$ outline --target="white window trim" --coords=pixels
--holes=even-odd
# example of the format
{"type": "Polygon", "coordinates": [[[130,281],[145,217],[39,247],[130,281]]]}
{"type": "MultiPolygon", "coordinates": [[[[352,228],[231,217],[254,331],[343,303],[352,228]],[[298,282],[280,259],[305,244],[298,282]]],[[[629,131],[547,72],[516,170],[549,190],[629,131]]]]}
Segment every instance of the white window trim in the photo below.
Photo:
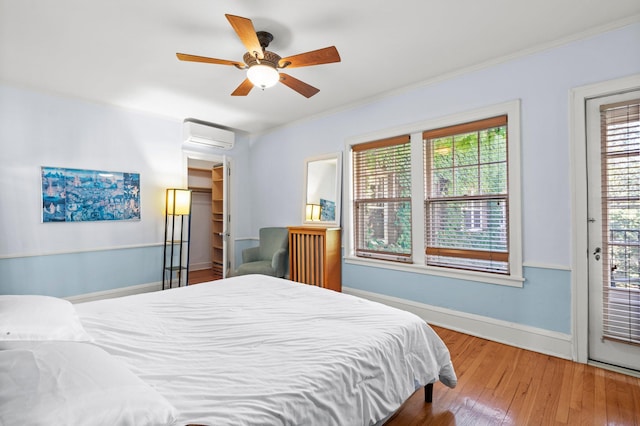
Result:
{"type": "Polygon", "coordinates": [[[399,127],[376,132],[347,139],[345,143],[346,158],[344,172],[346,202],[344,203],[345,263],[357,265],[383,268],[416,273],[523,288],[521,199],[520,120],[520,99],[508,102],[399,127]],[[508,114],[509,207],[509,259],[511,274],[507,276],[503,275],[430,266],[424,265],[424,188],[422,142],[422,131],[475,121],[504,114],[508,114]],[[352,156],[351,147],[358,144],[396,136],[403,134],[411,134],[412,184],[412,255],[414,263],[409,264],[356,257],[354,248],[352,207],[354,201],[352,183],[352,156]]]}

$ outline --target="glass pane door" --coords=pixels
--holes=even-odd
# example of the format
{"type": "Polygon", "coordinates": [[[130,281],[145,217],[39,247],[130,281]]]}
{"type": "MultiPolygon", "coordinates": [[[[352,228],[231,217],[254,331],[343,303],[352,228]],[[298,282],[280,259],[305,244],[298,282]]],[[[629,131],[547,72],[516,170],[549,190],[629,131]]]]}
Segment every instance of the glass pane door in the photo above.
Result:
{"type": "Polygon", "coordinates": [[[589,279],[589,357],[594,360],[640,371],[640,92],[590,100],[587,104],[588,136],[587,140],[589,192],[589,238],[590,256],[589,279]]]}

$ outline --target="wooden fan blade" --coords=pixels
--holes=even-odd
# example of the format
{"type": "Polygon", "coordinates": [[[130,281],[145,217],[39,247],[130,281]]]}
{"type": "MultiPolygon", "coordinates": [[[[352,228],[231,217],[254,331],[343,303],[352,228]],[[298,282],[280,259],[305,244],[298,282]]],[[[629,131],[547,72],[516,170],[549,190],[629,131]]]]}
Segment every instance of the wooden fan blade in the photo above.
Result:
{"type": "Polygon", "coordinates": [[[259,59],[263,59],[263,51],[252,22],[250,19],[228,14],[225,14],[228,20],[249,53],[253,54],[255,53],[259,59]]]}
{"type": "Polygon", "coordinates": [[[313,96],[319,92],[320,90],[291,76],[285,73],[280,72],[280,81],[285,85],[299,93],[307,98],[309,98],[313,96]]]}
{"type": "Polygon", "coordinates": [[[279,61],[279,65],[282,69],[283,67],[291,68],[309,66],[338,62],[342,61],[335,46],[331,46],[324,48],[283,58],[279,61]]]}
{"type": "Polygon", "coordinates": [[[244,96],[248,95],[251,90],[254,86],[253,85],[247,77],[238,87],[237,87],[231,95],[234,96],[244,96]]]}
{"type": "Polygon", "coordinates": [[[193,55],[181,53],[176,53],[177,58],[182,61],[186,61],[208,63],[214,64],[229,65],[233,65],[240,68],[244,68],[245,64],[239,62],[221,59],[212,58],[193,55]]]}

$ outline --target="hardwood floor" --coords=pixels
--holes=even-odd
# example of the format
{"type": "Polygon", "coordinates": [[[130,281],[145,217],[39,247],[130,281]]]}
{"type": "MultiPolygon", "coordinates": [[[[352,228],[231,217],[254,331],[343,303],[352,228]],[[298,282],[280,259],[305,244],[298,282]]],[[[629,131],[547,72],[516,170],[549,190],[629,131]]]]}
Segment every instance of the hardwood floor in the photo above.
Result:
{"type": "Polygon", "coordinates": [[[497,343],[438,327],[433,327],[449,348],[459,382],[455,389],[450,389],[440,383],[434,384],[433,403],[424,403],[424,389],[418,390],[385,425],[388,426],[458,425],[640,425],[640,379],[598,368],[497,343]]]}
{"type": "Polygon", "coordinates": [[[210,281],[222,278],[211,269],[206,269],[202,270],[189,271],[188,283],[189,285],[201,283],[210,281]]]}

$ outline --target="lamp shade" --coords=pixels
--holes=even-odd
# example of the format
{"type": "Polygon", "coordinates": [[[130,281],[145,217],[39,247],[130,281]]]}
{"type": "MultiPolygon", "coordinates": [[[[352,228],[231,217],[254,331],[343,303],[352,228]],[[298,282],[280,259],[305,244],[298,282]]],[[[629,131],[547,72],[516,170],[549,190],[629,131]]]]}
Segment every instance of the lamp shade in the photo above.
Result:
{"type": "Polygon", "coordinates": [[[319,221],[320,219],[321,207],[319,204],[307,204],[306,207],[306,220],[309,221],[319,221]]]}
{"type": "Polygon", "coordinates": [[[166,205],[167,213],[171,215],[189,215],[191,207],[191,190],[183,189],[166,189],[166,205]]]}
{"type": "Polygon", "coordinates": [[[247,77],[253,85],[262,89],[271,87],[275,85],[279,80],[280,76],[278,72],[273,66],[262,64],[258,64],[250,67],[247,71],[247,77]]]}

